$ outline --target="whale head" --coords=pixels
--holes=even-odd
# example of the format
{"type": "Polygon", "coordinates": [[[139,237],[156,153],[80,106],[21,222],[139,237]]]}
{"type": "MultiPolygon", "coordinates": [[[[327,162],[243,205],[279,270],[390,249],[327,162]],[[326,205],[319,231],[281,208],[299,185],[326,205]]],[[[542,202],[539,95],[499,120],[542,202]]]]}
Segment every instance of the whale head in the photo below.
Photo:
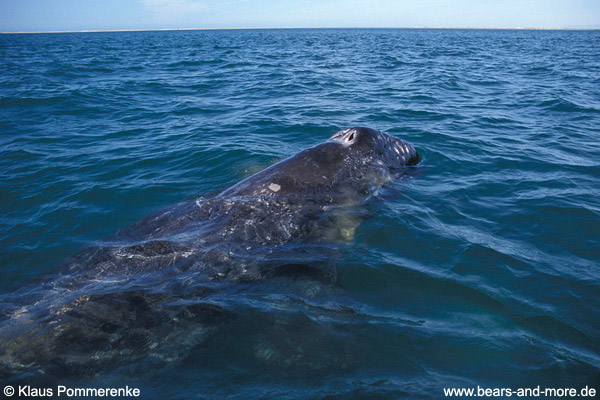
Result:
{"type": "Polygon", "coordinates": [[[250,177],[221,193],[221,196],[269,196],[303,198],[323,197],[335,202],[337,198],[351,198],[353,193],[361,194],[371,193],[394,177],[395,172],[406,166],[416,165],[421,159],[415,148],[403,140],[377,130],[361,127],[340,130],[327,141],[302,151],[250,177]]]}
{"type": "Polygon", "coordinates": [[[403,140],[380,131],[364,127],[354,127],[339,131],[327,141],[339,144],[345,148],[349,155],[355,158],[360,159],[365,163],[376,163],[384,166],[390,169],[394,169],[417,164],[422,159],[413,146],[403,140]]]}

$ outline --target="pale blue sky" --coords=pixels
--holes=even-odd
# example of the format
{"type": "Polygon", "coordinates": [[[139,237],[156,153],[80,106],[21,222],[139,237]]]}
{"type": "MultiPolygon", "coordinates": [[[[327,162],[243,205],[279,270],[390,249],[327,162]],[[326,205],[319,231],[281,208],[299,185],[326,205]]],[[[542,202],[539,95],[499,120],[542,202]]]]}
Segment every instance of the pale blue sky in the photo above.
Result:
{"type": "Polygon", "coordinates": [[[0,31],[37,31],[189,28],[266,27],[482,27],[513,28],[600,28],[600,0],[361,0],[173,0],[0,0],[0,31]]]}

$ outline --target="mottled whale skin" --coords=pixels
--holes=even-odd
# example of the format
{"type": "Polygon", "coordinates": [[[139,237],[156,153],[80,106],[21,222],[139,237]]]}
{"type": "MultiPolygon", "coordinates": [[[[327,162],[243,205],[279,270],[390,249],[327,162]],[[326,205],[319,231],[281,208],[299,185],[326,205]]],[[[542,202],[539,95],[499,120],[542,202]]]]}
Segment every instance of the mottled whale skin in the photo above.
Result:
{"type": "MultiPolygon", "coordinates": [[[[295,240],[322,237],[344,239],[347,235],[348,227],[340,223],[340,215],[346,210],[366,199],[404,167],[417,164],[421,159],[415,148],[403,140],[371,128],[357,127],[339,131],[328,140],[271,166],[231,187],[212,198],[184,204],[149,217],[119,233],[118,238],[128,241],[137,240],[138,244],[128,247],[119,247],[115,257],[116,265],[103,268],[120,270],[119,261],[125,259],[131,268],[131,261],[138,255],[168,254],[175,257],[171,264],[181,263],[181,268],[200,267],[205,278],[235,280],[261,277],[267,274],[273,263],[256,261],[256,254],[243,255],[258,246],[269,246],[268,253],[279,244],[289,243],[295,240]]],[[[164,266],[145,260],[144,269],[164,266]]],[[[320,272],[335,273],[330,268],[320,272]]]]}
{"type": "Polygon", "coordinates": [[[335,281],[335,267],[332,263],[330,240],[345,239],[357,223],[344,217],[353,207],[363,202],[405,167],[417,164],[421,157],[411,145],[402,140],[373,129],[358,127],[340,131],[328,140],[269,167],[210,198],[186,202],[148,217],[123,230],[100,245],[84,250],[74,257],[55,275],[42,282],[1,297],[2,312],[0,320],[0,378],[6,381],[23,380],[30,385],[32,373],[51,380],[78,374],[88,374],[136,365],[154,365],[177,359],[216,332],[222,320],[236,318],[236,311],[221,305],[234,300],[238,294],[230,285],[252,282],[268,282],[270,278],[306,277],[322,282],[335,281]]]}

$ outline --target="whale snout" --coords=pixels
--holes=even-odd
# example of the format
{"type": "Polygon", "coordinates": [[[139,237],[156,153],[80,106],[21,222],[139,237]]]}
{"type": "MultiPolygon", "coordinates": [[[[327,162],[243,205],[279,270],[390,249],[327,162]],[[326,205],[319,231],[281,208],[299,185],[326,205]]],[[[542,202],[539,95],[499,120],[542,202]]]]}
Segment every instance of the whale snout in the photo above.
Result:
{"type": "Polygon", "coordinates": [[[396,153],[391,155],[392,159],[393,159],[390,166],[393,167],[409,166],[418,164],[421,160],[421,157],[415,148],[409,143],[403,140],[386,134],[390,139],[390,144],[387,152],[396,153]]]}

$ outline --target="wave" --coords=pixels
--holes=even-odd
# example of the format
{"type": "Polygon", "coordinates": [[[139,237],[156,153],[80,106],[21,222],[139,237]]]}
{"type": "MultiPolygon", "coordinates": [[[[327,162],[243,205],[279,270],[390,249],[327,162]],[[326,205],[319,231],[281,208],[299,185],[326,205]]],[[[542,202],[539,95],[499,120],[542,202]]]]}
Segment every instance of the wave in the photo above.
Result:
{"type": "Polygon", "coordinates": [[[546,100],[539,103],[538,106],[546,110],[552,111],[563,112],[575,112],[596,113],[600,113],[600,108],[596,108],[591,106],[580,105],[573,101],[568,100],[563,98],[556,98],[551,100],[546,100]]]}

